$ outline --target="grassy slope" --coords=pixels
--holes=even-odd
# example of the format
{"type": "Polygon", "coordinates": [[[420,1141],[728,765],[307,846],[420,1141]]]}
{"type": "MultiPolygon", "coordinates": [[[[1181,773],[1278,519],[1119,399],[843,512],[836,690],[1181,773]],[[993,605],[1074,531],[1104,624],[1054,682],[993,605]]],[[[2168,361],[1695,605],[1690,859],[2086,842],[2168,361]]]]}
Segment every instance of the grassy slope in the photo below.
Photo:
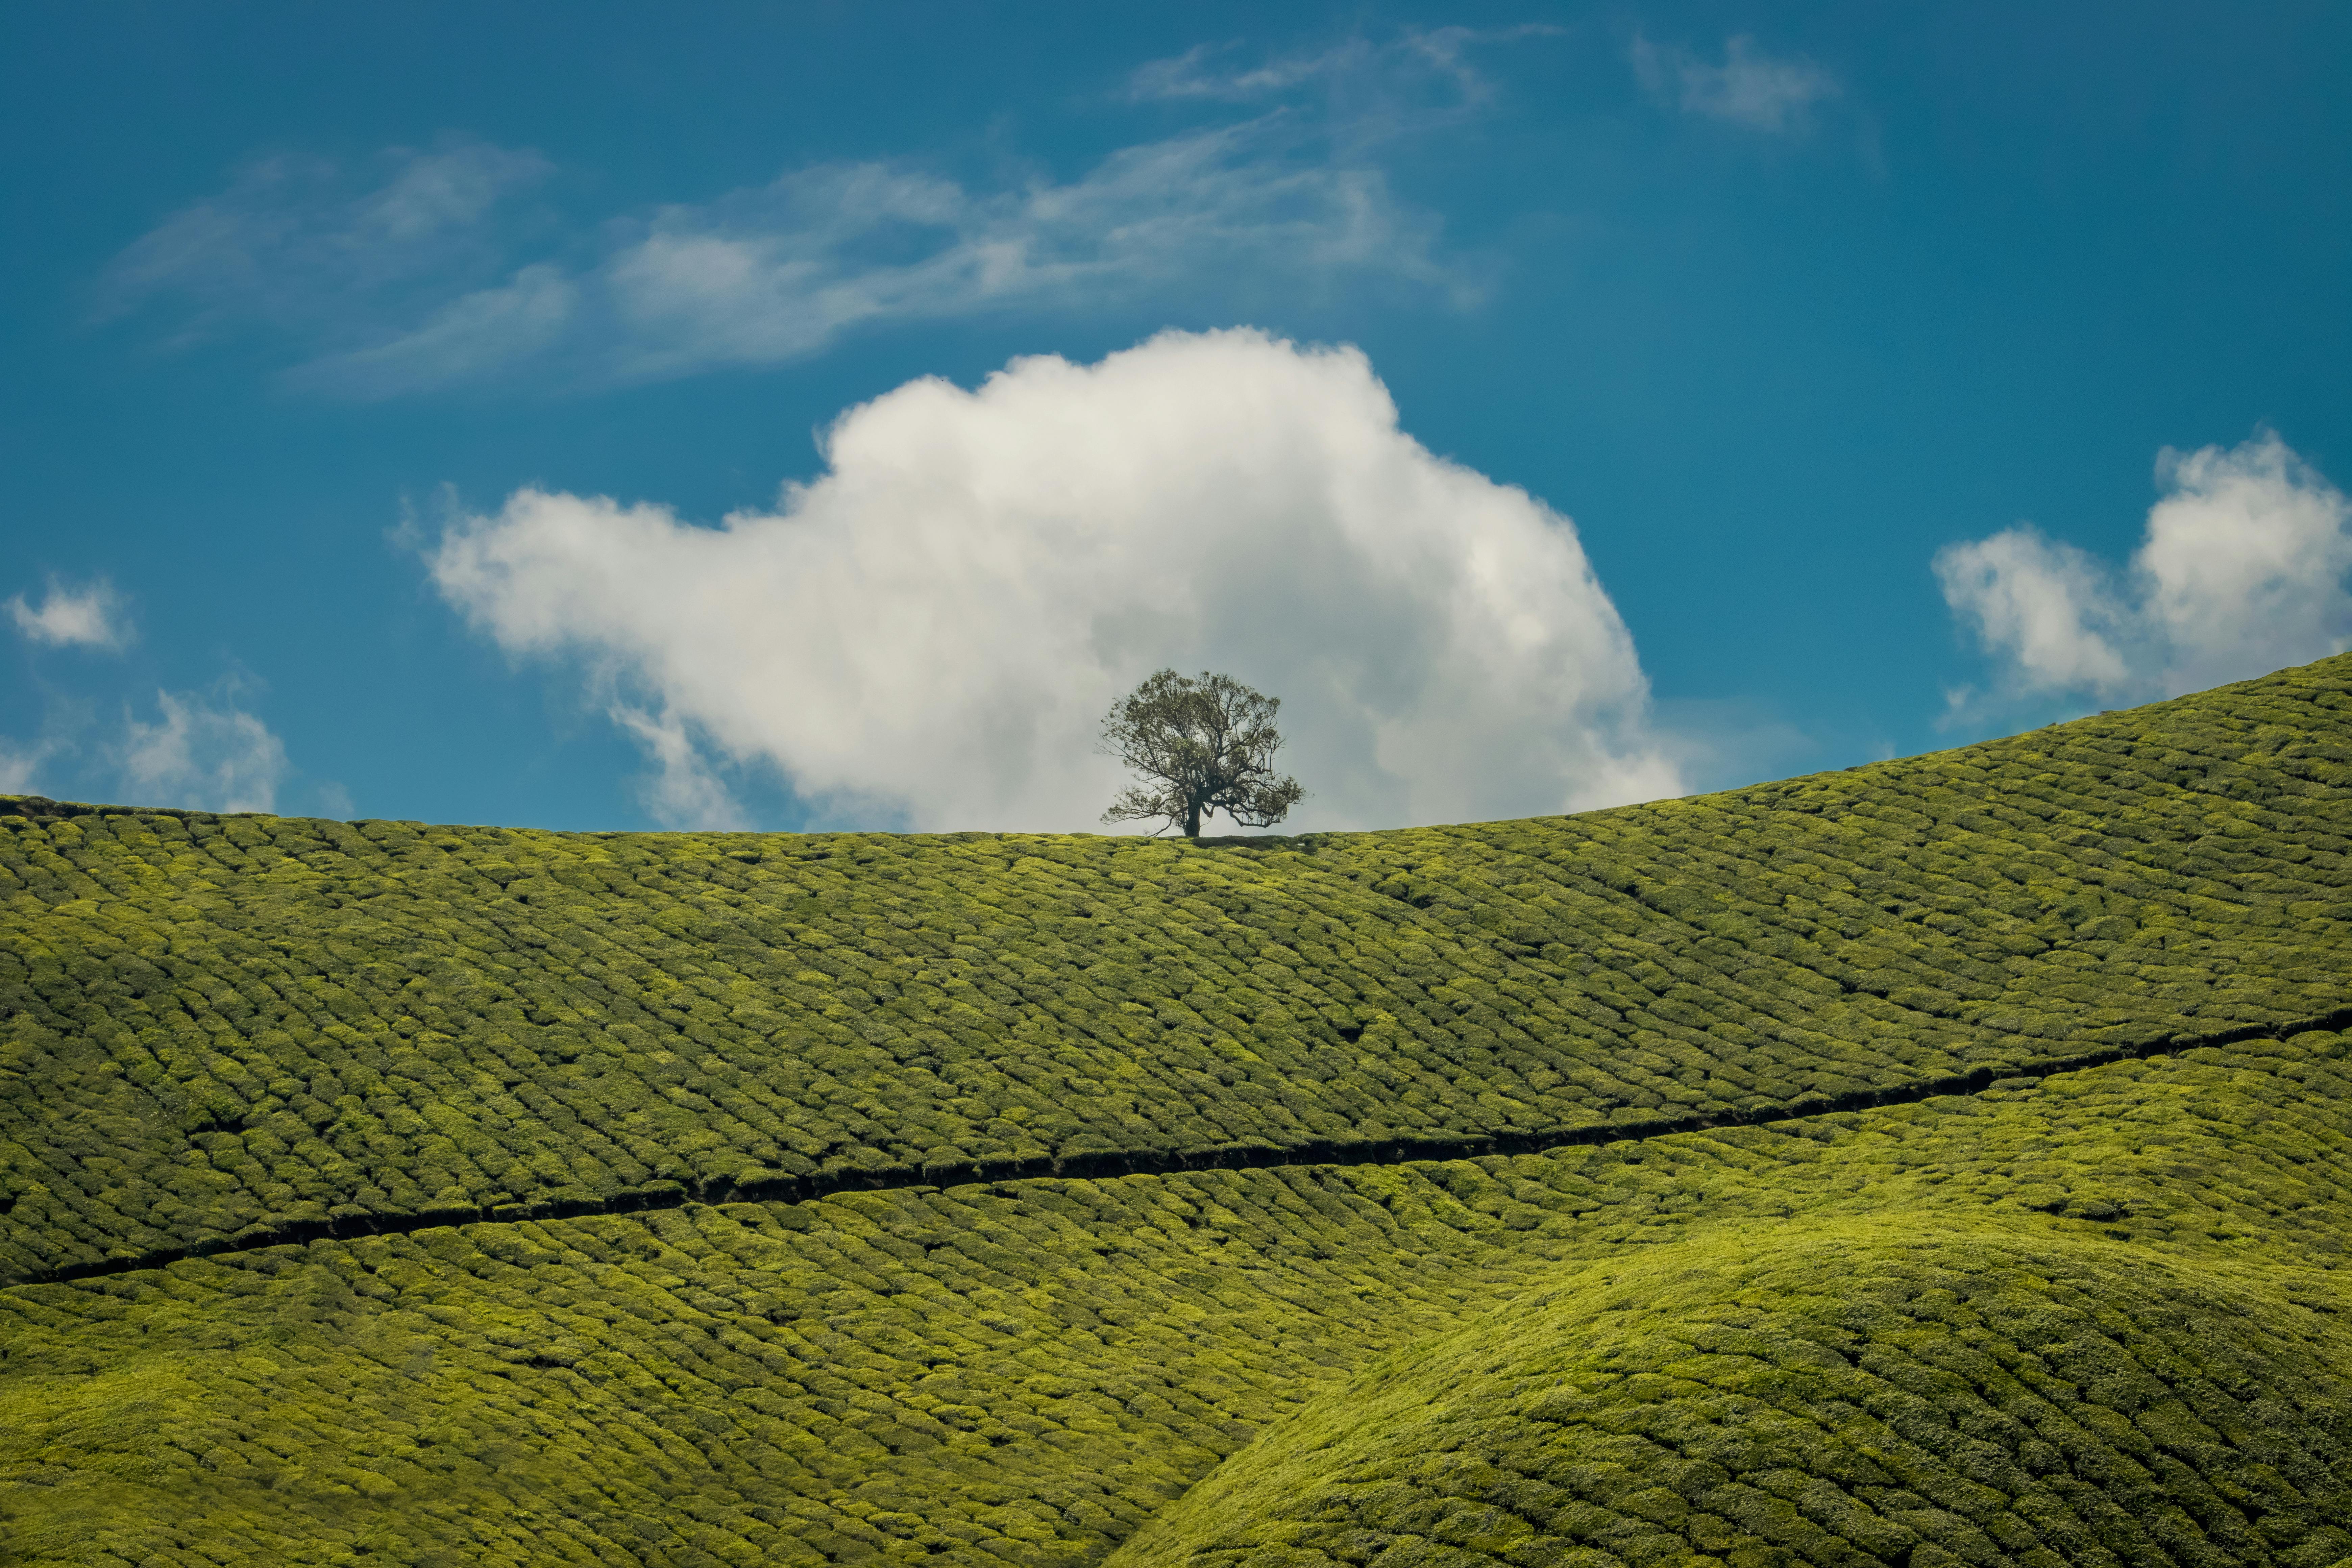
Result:
{"type": "Polygon", "coordinates": [[[528,1211],[646,1191],[719,1196],[829,1168],[928,1171],[946,1181],[1090,1150],[1175,1152],[1561,1129],[1773,1105],[2100,1047],[2315,1017],[2346,1005],[2352,658],[2220,691],[1950,752],[1722,795],[1559,819],[1205,847],[1089,837],[556,834],[25,806],[0,820],[0,1278],[255,1237],[289,1223],[528,1211]]]}
{"type": "MultiPolygon", "coordinates": [[[[2318,1032],[2113,1065],[1902,1107],[1506,1159],[1002,1182],[602,1217],[529,1218],[224,1253],[85,1281],[0,1289],[0,1542],[34,1563],[914,1562],[1458,1564],[1872,1563],[2335,1563],[2352,1554],[2341,1319],[2352,1040],[2318,1032]]],[[[1916,762],[1621,813],[1239,849],[1080,839],[593,837],[114,814],[16,820],[0,1177],[11,1269],[209,1240],[308,1212],[410,1214],[844,1163],[903,1168],[1110,1146],[1147,1150],[1565,1125],[1748,1104],[2342,1007],[2347,659],[2214,694],[1916,762]]]]}
{"type": "Polygon", "coordinates": [[[2352,1447],[2341,1400],[2352,1352],[2344,1293],[2298,1269],[2199,1265],[1981,1224],[1927,1233],[1902,1224],[1822,1226],[1794,1237],[1724,1237],[1702,1255],[1634,1258],[1391,1360],[1274,1429],[1266,1444],[1165,1512],[1111,1564],[1364,1562],[1388,1552],[1511,1563],[1799,1559],[1822,1563],[2256,1562],[2328,1564],[2352,1550],[2352,1447]]]}
{"type": "Polygon", "coordinates": [[[2330,1563],[2352,1552],[2343,1412],[2347,1162],[2352,1158],[2352,1038],[2314,1036],[2088,1069],[1977,1097],[1507,1160],[1055,1182],[465,1227],[243,1253],[84,1282],[0,1291],[0,1524],[33,1563],[787,1563],[944,1557],[980,1565],[1090,1563],[1165,1510],[1119,1560],[1263,1563],[1390,1562],[1851,1563],[1803,1520],[1900,1563],[1907,1531],[1984,1562],[2330,1563]],[[2148,1552],[2134,1529],[2154,1493],[2210,1512],[2215,1493],[2239,1513],[2199,1529],[2210,1549],[2148,1552]],[[1981,1362],[2041,1357],[1988,1382],[1981,1362]]]}

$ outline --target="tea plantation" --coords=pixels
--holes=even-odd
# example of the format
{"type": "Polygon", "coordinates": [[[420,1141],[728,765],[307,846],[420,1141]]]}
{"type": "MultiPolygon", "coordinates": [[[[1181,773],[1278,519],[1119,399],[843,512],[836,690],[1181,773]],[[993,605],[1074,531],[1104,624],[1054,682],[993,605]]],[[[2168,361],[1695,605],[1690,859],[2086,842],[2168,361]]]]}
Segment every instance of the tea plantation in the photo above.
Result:
{"type": "Polygon", "coordinates": [[[1677,802],[1523,823],[1197,844],[1024,836],[572,835],[0,802],[0,1560],[45,1563],[954,1563],[1246,1568],[1858,1564],[2352,1563],[2352,656],[2186,699],[1940,754],[1677,802]]]}

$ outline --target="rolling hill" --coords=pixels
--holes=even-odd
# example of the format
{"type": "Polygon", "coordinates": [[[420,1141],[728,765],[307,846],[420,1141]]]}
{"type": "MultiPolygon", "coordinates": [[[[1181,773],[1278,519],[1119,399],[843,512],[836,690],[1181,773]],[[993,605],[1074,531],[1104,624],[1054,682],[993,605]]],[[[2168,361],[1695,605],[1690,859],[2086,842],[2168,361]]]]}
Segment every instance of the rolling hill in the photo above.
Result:
{"type": "Polygon", "coordinates": [[[1922,758],[1571,818],[1191,844],[1078,836],[583,835],[0,802],[0,1542],[24,1563],[1137,1564],[1236,1568],[2023,1563],[2340,1563],[2352,1558],[2352,1296],[2342,1285],[2352,1084],[2352,656],[2210,692],[1922,758]]]}

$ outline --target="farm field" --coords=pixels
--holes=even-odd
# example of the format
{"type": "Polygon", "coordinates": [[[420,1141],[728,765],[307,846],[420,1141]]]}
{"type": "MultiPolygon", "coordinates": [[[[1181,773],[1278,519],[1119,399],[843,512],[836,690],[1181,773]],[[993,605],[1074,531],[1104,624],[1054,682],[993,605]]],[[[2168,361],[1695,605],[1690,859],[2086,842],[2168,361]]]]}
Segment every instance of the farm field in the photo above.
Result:
{"type": "Polygon", "coordinates": [[[2352,656],[2191,697],[1925,757],[1577,817],[1191,845],[1082,836],[580,835],[0,802],[0,1539],[25,1563],[1248,1564],[1552,1564],[2340,1563],[2352,1557],[2352,1341],[2342,1275],[2352,1100],[2352,656]]]}

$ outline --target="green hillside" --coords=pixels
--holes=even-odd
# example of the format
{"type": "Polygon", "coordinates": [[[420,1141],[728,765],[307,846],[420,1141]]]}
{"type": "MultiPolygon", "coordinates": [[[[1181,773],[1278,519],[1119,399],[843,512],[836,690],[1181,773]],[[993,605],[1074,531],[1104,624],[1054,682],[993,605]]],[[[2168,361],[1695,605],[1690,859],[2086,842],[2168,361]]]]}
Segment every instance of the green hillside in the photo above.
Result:
{"type": "Polygon", "coordinates": [[[0,1548],[24,1563],[751,1563],[1426,1565],[2276,1563],[2333,1568],[2352,1558],[2352,1294],[2343,1288],[2352,1089],[2352,656],[2198,696],[1932,756],[1644,807],[1466,827],[1184,844],[1075,836],[572,835],[5,802],[0,886],[0,1548]]]}

